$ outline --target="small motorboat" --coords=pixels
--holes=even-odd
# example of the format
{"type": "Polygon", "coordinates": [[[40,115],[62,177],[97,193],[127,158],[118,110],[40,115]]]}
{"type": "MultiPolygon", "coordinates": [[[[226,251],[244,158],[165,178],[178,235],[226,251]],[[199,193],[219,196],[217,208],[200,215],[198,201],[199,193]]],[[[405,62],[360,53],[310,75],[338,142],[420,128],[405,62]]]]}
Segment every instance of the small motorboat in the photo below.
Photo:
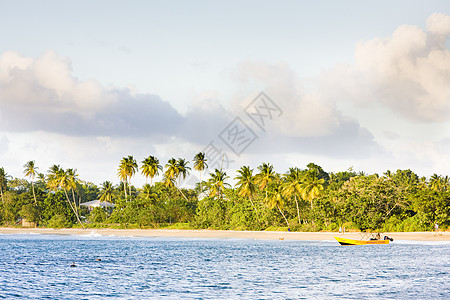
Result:
{"type": "Polygon", "coordinates": [[[339,237],[333,237],[342,245],[364,245],[383,244],[389,244],[390,241],[393,241],[393,239],[385,235],[383,239],[379,238],[381,236],[377,235],[377,237],[368,239],[369,240],[358,240],[350,239],[339,237]]]}

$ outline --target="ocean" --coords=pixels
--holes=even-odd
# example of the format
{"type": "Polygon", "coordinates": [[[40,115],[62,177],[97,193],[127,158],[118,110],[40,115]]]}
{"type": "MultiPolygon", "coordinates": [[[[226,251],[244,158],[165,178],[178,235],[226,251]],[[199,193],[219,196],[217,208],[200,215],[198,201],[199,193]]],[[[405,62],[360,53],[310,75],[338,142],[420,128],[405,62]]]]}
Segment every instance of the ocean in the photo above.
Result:
{"type": "Polygon", "coordinates": [[[389,245],[351,246],[339,246],[336,241],[295,241],[236,239],[149,238],[88,235],[82,236],[66,236],[31,234],[16,234],[12,235],[0,235],[0,298],[9,299],[237,299],[450,299],[450,242],[421,242],[395,241],[389,245]]]}

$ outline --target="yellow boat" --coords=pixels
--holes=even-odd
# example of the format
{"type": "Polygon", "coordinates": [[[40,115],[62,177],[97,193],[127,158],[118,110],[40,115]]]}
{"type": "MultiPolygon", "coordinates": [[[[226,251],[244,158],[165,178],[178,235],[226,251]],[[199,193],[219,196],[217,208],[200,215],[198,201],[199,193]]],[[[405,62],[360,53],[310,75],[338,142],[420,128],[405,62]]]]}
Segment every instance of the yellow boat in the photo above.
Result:
{"type": "Polygon", "coordinates": [[[334,238],[342,245],[363,245],[382,244],[389,244],[389,243],[391,239],[389,238],[385,239],[371,240],[356,240],[338,237],[335,236],[334,238]]]}

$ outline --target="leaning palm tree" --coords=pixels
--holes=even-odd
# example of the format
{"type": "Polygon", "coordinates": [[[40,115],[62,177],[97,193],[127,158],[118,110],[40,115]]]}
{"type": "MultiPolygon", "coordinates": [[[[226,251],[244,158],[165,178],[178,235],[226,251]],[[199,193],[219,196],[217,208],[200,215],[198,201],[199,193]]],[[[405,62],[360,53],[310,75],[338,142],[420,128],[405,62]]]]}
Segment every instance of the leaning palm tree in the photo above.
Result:
{"type": "Polygon", "coordinates": [[[194,156],[194,169],[198,171],[199,171],[200,189],[200,193],[204,192],[203,191],[202,188],[202,184],[201,175],[202,173],[208,166],[206,162],[207,160],[205,154],[206,153],[200,152],[194,156]]]}
{"type": "Polygon", "coordinates": [[[169,177],[166,173],[163,176],[163,178],[162,183],[167,187],[174,187],[175,185],[175,179],[173,177],[169,177]]]}
{"type": "Polygon", "coordinates": [[[84,229],[84,226],[79,217],[79,215],[74,202],[74,203],[71,202],[67,192],[67,190],[72,188],[74,184],[73,177],[76,177],[72,173],[73,170],[68,172],[63,170],[59,165],[54,165],[48,170],[47,180],[47,184],[48,188],[55,191],[61,189],[65,192],[66,199],[75,215],[78,221],[84,229]]]}
{"type": "Polygon", "coordinates": [[[177,171],[178,177],[178,181],[179,179],[178,185],[180,188],[181,180],[181,176],[183,179],[184,180],[189,173],[189,170],[192,169],[188,166],[186,166],[190,163],[184,159],[180,158],[177,161],[177,165],[178,173],[177,171]]]}
{"type": "MultiPolygon", "coordinates": [[[[180,175],[180,170],[179,163],[175,158],[171,158],[165,166],[166,168],[166,172],[165,170],[163,181],[166,186],[175,186],[175,182],[176,180],[180,175]]],[[[184,194],[178,186],[176,186],[176,187],[183,197],[187,200],[186,196],[184,194]]]]}
{"type": "Polygon", "coordinates": [[[281,181],[279,180],[275,180],[269,184],[268,189],[267,187],[268,193],[268,197],[266,198],[267,204],[267,205],[270,209],[277,208],[283,217],[286,222],[286,223],[289,228],[289,223],[285,215],[282,210],[282,209],[284,205],[284,199],[282,191],[283,190],[281,181]]]}
{"type": "Polygon", "coordinates": [[[72,192],[72,196],[74,204],[76,209],[78,209],[79,204],[78,202],[78,206],[76,205],[75,190],[80,181],[78,177],[77,171],[78,170],[69,168],[69,169],[66,170],[67,176],[67,189],[72,192]]]}
{"type": "Polygon", "coordinates": [[[256,206],[254,204],[252,200],[254,195],[256,192],[256,188],[255,179],[253,175],[253,170],[252,168],[251,170],[249,166],[243,166],[238,170],[237,171],[239,175],[234,178],[238,181],[235,185],[237,187],[238,195],[242,197],[247,197],[250,201],[256,212],[257,212],[256,206]]]}
{"type": "Polygon", "coordinates": [[[297,168],[289,168],[289,172],[285,175],[283,187],[283,196],[287,197],[288,198],[294,197],[295,202],[296,204],[298,220],[299,224],[301,223],[297,196],[301,196],[301,185],[303,181],[302,182],[301,170],[297,168]]]}
{"type": "Polygon", "coordinates": [[[178,176],[178,169],[177,160],[174,158],[170,158],[172,159],[169,159],[167,164],[165,165],[166,169],[165,173],[164,174],[167,179],[171,182],[177,178],[178,176]]]}
{"type": "Polygon", "coordinates": [[[106,181],[102,183],[102,187],[100,191],[100,199],[99,197],[100,202],[108,202],[112,203],[113,186],[112,182],[108,181],[106,181]]]}
{"type": "Polygon", "coordinates": [[[35,166],[35,162],[33,161],[28,161],[24,166],[24,172],[25,176],[30,178],[32,186],[32,189],[35,205],[37,202],[34,187],[34,179],[36,176],[38,167],[35,166]]]}
{"type": "Polygon", "coordinates": [[[144,175],[146,179],[146,183],[147,183],[147,179],[149,176],[151,180],[150,185],[152,185],[152,181],[155,176],[159,175],[159,171],[163,171],[163,167],[159,164],[159,160],[154,156],[149,156],[142,161],[141,171],[142,175],[144,175]]]}
{"type": "Polygon", "coordinates": [[[210,187],[210,197],[215,197],[216,195],[219,199],[223,199],[223,194],[226,188],[231,186],[229,184],[224,181],[229,178],[224,171],[216,169],[215,169],[214,173],[211,174],[211,178],[209,179],[208,183],[210,187]]]}
{"type": "Polygon", "coordinates": [[[256,173],[255,178],[256,182],[261,190],[264,190],[267,198],[268,194],[267,188],[270,183],[275,179],[275,173],[272,165],[268,163],[262,163],[257,169],[261,172],[257,174],[256,173]]]}
{"type": "MultiPolygon", "coordinates": [[[[133,157],[134,156],[127,156],[129,157],[124,157],[120,162],[118,172],[118,176],[121,180],[125,179],[125,187],[128,183],[129,190],[129,194],[131,197],[131,178],[136,172],[138,168],[136,161],[133,157]]],[[[125,192],[125,198],[126,196],[126,190],[125,192]]],[[[123,188],[126,189],[126,187],[123,188]]]]}

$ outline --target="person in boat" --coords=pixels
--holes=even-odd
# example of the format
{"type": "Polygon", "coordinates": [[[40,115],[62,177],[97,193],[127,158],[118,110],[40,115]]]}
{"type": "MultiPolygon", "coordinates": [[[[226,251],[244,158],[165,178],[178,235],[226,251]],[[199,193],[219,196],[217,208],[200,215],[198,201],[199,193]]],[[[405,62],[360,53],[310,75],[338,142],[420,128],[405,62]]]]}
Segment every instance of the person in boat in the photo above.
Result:
{"type": "Polygon", "coordinates": [[[380,233],[375,234],[377,235],[373,234],[371,235],[370,240],[380,240],[381,238],[381,237],[380,233]]]}
{"type": "Polygon", "coordinates": [[[385,235],[383,239],[386,240],[393,241],[393,238],[391,238],[386,235],[385,235]]]}

